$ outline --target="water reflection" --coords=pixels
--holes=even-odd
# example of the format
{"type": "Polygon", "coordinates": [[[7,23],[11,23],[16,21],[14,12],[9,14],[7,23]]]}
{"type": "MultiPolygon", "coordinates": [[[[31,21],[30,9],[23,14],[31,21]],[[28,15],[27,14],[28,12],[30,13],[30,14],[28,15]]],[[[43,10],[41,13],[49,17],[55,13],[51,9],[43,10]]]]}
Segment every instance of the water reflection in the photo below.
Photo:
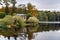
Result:
{"type": "Polygon", "coordinates": [[[40,27],[38,28],[38,32],[46,31],[50,31],[50,30],[54,31],[55,30],[59,30],[60,28],[60,24],[50,24],[46,25],[44,24],[40,24],[40,27]]]}
{"type": "Polygon", "coordinates": [[[60,29],[59,31],[60,27],[60,24],[39,24],[39,26],[35,27],[30,27],[28,28],[28,32],[22,33],[16,36],[12,37],[7,37],[5,38],[4,36],[0,36],[0,40],[9,40],[7,39],[12,40],[60,40],[60,29]]]}
{"type": "Polygon", "coordinates": [[[40,32],[36,33],[37,35],[34,40],[60,40],[60,30],[56,31],[51,31],[47,32],[49,31],[44,32],[40,32]]]}
{"type": "Polygon", "coordinates": [[[37,31],[33,32],[34,33],[30,32],[31,34],[32,35],[28,34],[33,37],[29,38],[29,40],[60,40],[60,24],[38,24],[40,25],[37,29],[37,31]],[[34,34],[35,34],[35,35],[34,36],[34,34]]]}

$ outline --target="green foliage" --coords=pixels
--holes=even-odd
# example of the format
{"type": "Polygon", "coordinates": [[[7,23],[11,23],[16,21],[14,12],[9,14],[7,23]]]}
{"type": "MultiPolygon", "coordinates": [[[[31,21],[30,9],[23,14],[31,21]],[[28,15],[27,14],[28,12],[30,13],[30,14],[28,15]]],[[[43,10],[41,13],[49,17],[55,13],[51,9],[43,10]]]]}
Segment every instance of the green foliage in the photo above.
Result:
{"type": "Polygon", "coordinates": [[[0,27],[1,28],[4,30],[8,29],[7,28],[6,25],[3,25],[1,26],[0,27]]]}
{"type": "Polygon", "coordinates": [[[10,26],[16,25],[16,27],[23,27],[21,28],[25,27],[25,24],[24,19],[23,19],[19,16],[15,16],[7,15],[2,19],[0,19],[0,25],[12,25],[10,26]]]}
{"type": "Polygon", "coordinates": [[[15,25],[20,28],[23,27],[21,28],[25,27],[25,24],[24,19],[21,18],[23,17],[17,16],[13,16],[13,18],[15,21],[15,25]]]}
{"type": "Polygon", "coordinates": [[[5,13],[4,12],[0,12],[0,18],[4,18],[5,17],[5,13]]]}
{"type": "Polygon", "coordinates": [[[55,17],[53,13],[47,13],[48,19],[50,21],[54,21],[54,20],[55,17]]]}
{"type": "Polygon", "coordinates": [[[22,20],[22,17],[18,16],[14,15],[16,16],[7,15],[2,19],[0,19],[0,30],[2,30],[0,33],[0,35],[3,35],[7,37],[10,36],[17,35],[18,32],[19,34],[21,30],[24,30],[22,29],[26,26],[23,18],[22,20]],[[11,29],[9,29],[9,24],[11,27],[11,29]],[[15,28],[19,31],[17,32],[16,30],[15,32],[15,28]],[[14,26],[16,27],[13,27],[14,26]],[[20,29],[17,29],[18,28],[20,29]]]}
{"type": "Polygon", "coordinates": [[[31,17],[27,20],[30,22],[38,23],[40,21],[35,17],[31,17]]]}
{"type": "Polygon", "coordinates": [[[55,15],[54,13],[49,11],[45,11],[45,13],[46,13],[48,17],[48,21],[55,21],[56,16],[55,15]]]}
{"type": "Polygon", "coordinates": [[[4,24],[3,19],[0,19],[0,26],[2,26],[4,24]]]}
{"type": "Polygon", "coordinates": [[[30,17],[32,17],[32,14],[31,13],[27,13],[26,15],[27,19],[30,17]]]}
{"type": "Polygon", "coordinates": [[[3,18],[3,23],[4,21],[5,25],[13,25],[13,21],[14,21],[12,18],[12,16],[7,15],[9,16],[5,16],[5,18],[3,18]]]}
{"type": "Polygon", "coordinates": [[[18,13],[12,13],[14,14],[10,14],[13,16],[14,16],[18,13]]]}
{"type": "Polygon", "coordinates": [[[39,12],[37,17],[39,20],[40,21],[46,21],[46,18],[47,14],[43,12],[39,12]]]}
{"type": "Polygon", "coordinates": [[[55,21],[57,16],[58,15],[60,15],[56,12],[52,12],[48,11],[39,11],[38,14],[37,19],[38,17],[39,21],[55,21]],[[46,17],[47,17],[47,18],[46,19],[46,17]]]}
{"type": "Polygon", "coordinates": [[[31,25],[32,26],[37,26],[39,22],[39,20],[35,17],[29,17],[28,21],[31,25]]]}

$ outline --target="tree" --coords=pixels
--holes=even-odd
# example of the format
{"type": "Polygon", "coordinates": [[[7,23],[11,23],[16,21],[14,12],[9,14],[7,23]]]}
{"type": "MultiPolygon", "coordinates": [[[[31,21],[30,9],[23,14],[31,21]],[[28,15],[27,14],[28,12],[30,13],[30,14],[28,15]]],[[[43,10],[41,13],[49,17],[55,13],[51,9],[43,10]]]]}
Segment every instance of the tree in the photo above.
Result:
{"type": "Polygon", "coordinates": [[[55,14],[49,11],[46,12],[48,13],[46,13],[48,17],[48,21],[54,21],[55,19],[55,14]]]}
{"type": "Polygon", "coordinates": [[[39,21],[48,21],[48,19],[47,14],[43,11],[39,11],[38,14],[37,19],[38,17],[39,21]]]}
{"type": "Polygon", "coordinates": [[[28,2],[27,7],[29,11],[33,9],[34,7],[30,2],[29,4],[28,2]]]}
{"type": "Polygon", "coordinates": [[[8,14],[9,12],[9,8],[8,10],[9,3],[8,5],[9,0],[3,0],[3,4],[4,2],[6,6],[5,9],[5,13],[8,14]]]}
{"type": "Polygon", "coordinates": [[[12,7],[8,7],[9,8],[9,12],[11,15],[12,11],[12,7]]]}
{"type": "Polygon", "coordinates": [[[5,9],[5,13],[8,14],[9,12],[8,8],[9,4],[9,2],[8,4],[9,0],[0,0],[0,3],[1,5],[5,4],[6,5],[5,9]],[[1,3],[2,1],[3,3],[4,4],[1,3]]]}
{"type": "Polygon", "coordinates": [[[35,6],[31,5],[33,4],[28,3],[27,6],[29,13],[30,13],[34,16],[37,16],[38,15],[37,8],[36,10],[35,6]]]}
{"type": "Polygon", "coordinates": [[[6,5],[5,9],[5,13],[8,14],[9,12],[9,8],[8,10],[9,3],[12,3],[13,4],[12,13],[16,12],[15,11],[15,7],[16,1],[14,0],[0,0],[0,4],[2,5],[5,4],[6,5]],[[2,1],[3,3],[4,4],[1,3],[2,1]]]}
{"type": "Polygon", "coordinates": [[[27,20],[28,18],[33,16],[31,15],[33,14],[30,13],[26,14],[27,19],[26,17],[27,20]]]}
{"type": "Polygon", "coordinates": [[[0,9],[0,12],[5,12],[5,7],[1,6],[3,7],[0,9]]]}
{"type": "Polygon", "coordinates": [[[15,9],[16,0],[12,0],[10,1],[13,5],[12,9],[12,13],[16,13],[15,12],[16,7],[15,9]]]}

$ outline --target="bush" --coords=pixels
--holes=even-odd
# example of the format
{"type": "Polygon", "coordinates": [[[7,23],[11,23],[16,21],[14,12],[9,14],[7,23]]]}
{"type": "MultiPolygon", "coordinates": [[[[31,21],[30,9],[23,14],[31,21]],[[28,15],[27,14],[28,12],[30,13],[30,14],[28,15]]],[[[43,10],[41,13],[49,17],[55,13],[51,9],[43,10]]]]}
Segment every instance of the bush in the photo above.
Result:
{"type": "Polygon", "coordinates": [[[30,22],[38,23],[40,21],[35,17],[31,17],[27,20],[30,22]]]}
{"type": "Polygon", "coordinates": [[[2,19],[0,19],[0,30],[4,31],[2,32],[4,33],[0,32],[1,35],[8,36],[12,36],[17,34],[17,32],[15,30],[17,29],[20,34],[21,30],[23,30],[23,29],[25,26],[24,18],[23,20],[20,16],[15,16],[7,15],[2,19]],[[14,28],[11,27],[15,26],[14,27],[14,28]],[[13,28],[11,29],[8,28],[13,28]],[[18,26],[18,30],[17,28],[18,26]],[[7,29],[8,29],[8,30],[7,31],[7,29]],[[19,30],[20,30],[20,31],[19,32],[19,30]]]}
{"type": "Polygon", "coordinates": [[[5,25],[10,27],[11,26],[15,26],[17,28],[21,28],[25,27],[25,24],[24,19],[23,19],[19,16],[15,16],[7,15],[2,19],[0,19],[0,25],[5,25]]]}
{"type": "Polygon", "coordinates": [[[7,25],[13,25],[14,20],[13,20],[12,16],[8,15],[6,15],[3,19],[4,24],[7,25]]]}
{"type": "Polygon", "coordinates": [[[8,15],[7,15],[2,19],[0,19],[0,26],[3,28],[11,28],[12,24],[13,26],[14,19],[13,21],[12,16],[8,15]],[[7,27],[7,25],[8,25],[8,26],[7,27]]]}
{"type": "Polygon", "coordinates": [[[15,20],[15,25],[20,28],[21,28],[25,27],[25,23],[23,18],[19,16],[13,16],[14,22],[15,20]]]}
{"type": "Polygon", "coordinates": [[[3,19],[0,19],[0,26],[2,26],[4,24],[3,19]]]}
{"type": "Polygon", "coordinates": [[[5,13],[4,12],[0,12],[0,18],[4,18],[5,17],[5,13]]]}
{"type": "Polygon", "coordinates": [[[26,15],[27,19],[30,17],[32,17],[32,15],[33,14],[29,13],[27,14],[26,15]]]}
{"type": "Polygon", "coordinates": [[[36,17],[30,17],[28,20],[28,21],[31,25],[32,26],[37,26],[39,21],[36,17]]]}

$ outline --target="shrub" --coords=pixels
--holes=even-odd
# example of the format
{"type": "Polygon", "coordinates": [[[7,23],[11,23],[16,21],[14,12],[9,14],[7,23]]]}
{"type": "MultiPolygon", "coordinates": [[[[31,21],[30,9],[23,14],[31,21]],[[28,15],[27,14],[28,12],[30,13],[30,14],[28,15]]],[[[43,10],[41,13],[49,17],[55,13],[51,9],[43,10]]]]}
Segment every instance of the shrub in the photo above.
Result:
{"type": "Polygon", "coordinates": [[[36,17],[30,17],[28,20],[28,21],[31,25],[32,26],[37,26],[39,21],[36,17]]]}
{"type": "Polygon", "coordinates": [[[38,23],[40,21],[35,17],[31,17],[27,20],[30,22],[38,23]]]}
{"type": "Polygon", "coordinates": [[[25,27],[25,22],[24,22],[24,19],[22,19],[20,16],[11,16],[11,15],[6,15],[3,19],[0,19],[0,24],[1,26],[0,26],[0,30],[2,30],[3,31],[3,33],[1,31],[0,34],[4,35],[4,36],[13,36],[13,35],[17,35],[17,33],[19,32],[20,34],[21,30],[19,28],[21,28],[23,30],[24,27],[25,27]],[[12,28],[13,26],[16,25],[16,27],[15,28],[12,28]],[[9,28],[12,28],[13,29],[5,30],[9,28]],[[18,30],[18,32],[15,31],[16,29],[18,30]],[[18,27],[18,29],[17,28],[18,27]],[[15,23],[14,22],[15,22],[15,23]],[[19,30],[20,30],[20,31],[19,30]]]}
{"type": "Polygon", "coordinates": [[[23,27],[21,28],[25,27],[25,23],[23,18],[19,16],[13,16],[13,18],[15,21],[15,25],[20,28],[23,27]]]}
{"type": "Polygon", "coordinates": [[[4,12],[0,12],[0,18],[4,18],[5,17],[5,13],[4,12]]]}
{"type": "Polygon", "coordinates": [[[6,15],[3,19],[4,25],[13,25],[14,20],[13,20],[12,16],[8,15],[6,15]]]}
{"type": "Polygon", "coordinates": [[[2,26],[4,24],[3,19],[0,19],[0,26],[2,26]]]}
{"type": "Polygon", "coordinates": [[[21,28],[25,27],[25,24],[24,19],[23,19],[19,16],[15,16],[7,15],[2,19],[0,19],[0,25],[5,25],[10,27],[11,26],[15,26],[17,29],[17,27],[21,28]]]}
{"type": "Polygon", "coordinates": [[[29,13],[27,14],[26,15],[27,19],[30,17],[32,17],[32,15],[33,14],[29,13]]]}

